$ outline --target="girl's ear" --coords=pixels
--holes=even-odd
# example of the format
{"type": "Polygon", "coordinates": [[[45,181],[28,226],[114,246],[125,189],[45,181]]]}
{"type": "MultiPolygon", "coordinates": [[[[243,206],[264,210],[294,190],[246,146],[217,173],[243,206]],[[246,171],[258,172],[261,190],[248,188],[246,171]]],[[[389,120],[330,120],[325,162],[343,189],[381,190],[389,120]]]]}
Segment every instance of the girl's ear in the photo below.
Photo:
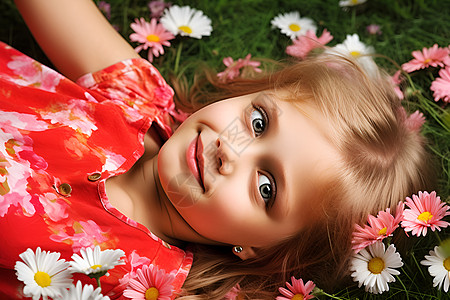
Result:
{"type": "Polygon", "coordinates": [[[252,247],[246,246],[234,246],[232,252],[242,260],[246,260],[247,259],[256,257],[256,253],[254,251],[252,247]]]}

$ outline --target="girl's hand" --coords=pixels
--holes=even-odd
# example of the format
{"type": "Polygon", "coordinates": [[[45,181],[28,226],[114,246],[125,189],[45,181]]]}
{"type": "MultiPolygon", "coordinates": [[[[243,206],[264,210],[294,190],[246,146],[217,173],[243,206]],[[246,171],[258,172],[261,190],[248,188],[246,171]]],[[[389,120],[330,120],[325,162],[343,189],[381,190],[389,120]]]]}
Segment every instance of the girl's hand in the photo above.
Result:
{"type": "Polygon", "coordinates": [[[122,36],[113,28],[91,0],[15,0],[17,6],[33,35],[43,50],[58,70],[70,79],[75,80],[83,74],[100,70],[121,60],[139,57],[134,50],[122,36]]]}

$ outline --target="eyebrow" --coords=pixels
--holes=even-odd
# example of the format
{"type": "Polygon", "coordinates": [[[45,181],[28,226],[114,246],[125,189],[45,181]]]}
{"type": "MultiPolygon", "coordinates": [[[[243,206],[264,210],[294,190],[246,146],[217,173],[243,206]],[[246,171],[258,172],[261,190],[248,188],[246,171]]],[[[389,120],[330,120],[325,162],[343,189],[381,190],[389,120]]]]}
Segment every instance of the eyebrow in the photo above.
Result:
{"type": "MultiPolygon", "coordinates": [[[[278,219],[284,216],[287,216],[289,212],[289,207],[287,204],[288,198],[286,177],[284,165],[280,157],[274,155],[269,161],[269,165],[274,172],[273,176],[276,178],[276,191],[277,191],[275,204],[273,205],[276,207],[280,207],[280,209],[276,209],[275,217],[278,219]]],[[[279,115],[282,113],[278,106],[273,98],[274,96],[272,93],[262,92],[257,98],[255,102],[261,105],[265,108],[269,118],[269,135],[277,135],[280,129],[279,124],[279,115]]]]}
{"type": "Polygon", "coordinates": [[[283,163],[280,158],[276,157],[278,158],[273,159],[273,170],[275,170],[273,175],[276,179],[276,199],[274,205],[277,218],[279,218],[287,216],[289,212],[289,208],[288,201],[289,199],[286,179],[285,170],[283,163]]]}
{"type": "Polygon", "coordinates": [[[276,195],[275,201],[271,209],[272,212],[275,219],[279,220],[287,216],[289,212],[288,199],[289,199],[286,186],[286,178],[284,170],[282,163],[280,159],[274,159],[270,164],[272,165],[273,175],[276,179],[276,195]]]}
{"type": "Polygon", "coordinates": [[[270,126],[275,126],[277,130],[279,125],[278,122],[278,116],[282,113],[278,106],[274,100],[273,97],[274,97],[273,93],[263,92],[261,92],[255,100],[256,103],[261,104],[268,110],[268,113],[270,113],[270,117],[272,117],[268,120],[271,122],[276,122],[270,126]]]}

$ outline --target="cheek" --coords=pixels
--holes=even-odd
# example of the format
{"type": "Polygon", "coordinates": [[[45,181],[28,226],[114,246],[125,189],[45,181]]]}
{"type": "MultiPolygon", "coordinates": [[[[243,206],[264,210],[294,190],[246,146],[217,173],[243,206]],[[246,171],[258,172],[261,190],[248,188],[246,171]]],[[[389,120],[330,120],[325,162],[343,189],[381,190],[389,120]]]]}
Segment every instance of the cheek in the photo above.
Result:
{"type": "Polygon", "coordinates": [[[269,218],[263,208],[254,206],[251,199],[247,195],[243,197],[243,191],[229,192],[231,187],[224,187],[218,190],[218,196],[213,195],[185,211],[185,217],[188,222],[198,233],[207,238],[215,241],[232,245],[249,245],[259,247],[271,245],[279,241],[280,237],[286,236],[293,231],[294,226],[289,226],[285,223],[275,222],[269,218]]]}
{"type": "Polygon", "coordinates": [[[218,189],[212,196],[203,199],[194,206],[185,210],[185,215],[189,224],[197,231],[206,237],[220,242],[231,243],[235,240],[238,235],[242,234],[242,231],[251,230],[256,222],[255,213],[255,208],[249,205],[249,199],[247,199],[239,193],[230,193],[226,187],[218,189]]]}
{"type": "Polygon", "coordinates": [[[210,219],[213,222],[219,221],[223,224],[233,225],[241,222],[247,218],[252,218],[254,208],[249,205],[249,199],[240,192],[230,193],[230,189],[228,189],[224,186],[223,188],[216,189],[215,193],[211,196],[205,199],[203,203],[199,204],[199,210],[204,211],[206,218],[210,219]]]}
{"type": "Polygon", "coordinates": [[[189,206],[196,200],[198,193],[202,192],[201,188],[192,174],[190,173],[185,161],[185,151],[184,149],[186,142],[180,140],[176,138],[168,141],[163,146],[158,155],[158,174],[162,188],[163,188],[166,195],[174,205],[189,206]]]}
{"type": "Polygon", "coordinates": [[[162,185],[165,191],[167,188],[168,182],[172,176],[173,177],[176,172],[176,166],[179,164],[176,160],[175,146],[176,142],[175,140],[168,140],[163,146],[160,150],[158,154],[157,160],[158,168],[158,174],[162,185]]]}

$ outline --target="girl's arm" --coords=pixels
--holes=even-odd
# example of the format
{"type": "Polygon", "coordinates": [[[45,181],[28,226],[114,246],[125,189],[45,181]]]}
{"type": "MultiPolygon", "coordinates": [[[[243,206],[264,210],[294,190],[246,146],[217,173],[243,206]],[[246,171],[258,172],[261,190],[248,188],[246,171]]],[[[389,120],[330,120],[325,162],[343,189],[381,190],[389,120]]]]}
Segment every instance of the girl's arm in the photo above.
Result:
{"type": "Polygon", "coordinates": [[[132,47],[121,37],[97,8],[93,0],[15,0],[17,6],[33,35],[43,50],[58,70],[70,79],[74,80],[86,73],[97,71],[124,59],[139,57],[132,47]]]}

